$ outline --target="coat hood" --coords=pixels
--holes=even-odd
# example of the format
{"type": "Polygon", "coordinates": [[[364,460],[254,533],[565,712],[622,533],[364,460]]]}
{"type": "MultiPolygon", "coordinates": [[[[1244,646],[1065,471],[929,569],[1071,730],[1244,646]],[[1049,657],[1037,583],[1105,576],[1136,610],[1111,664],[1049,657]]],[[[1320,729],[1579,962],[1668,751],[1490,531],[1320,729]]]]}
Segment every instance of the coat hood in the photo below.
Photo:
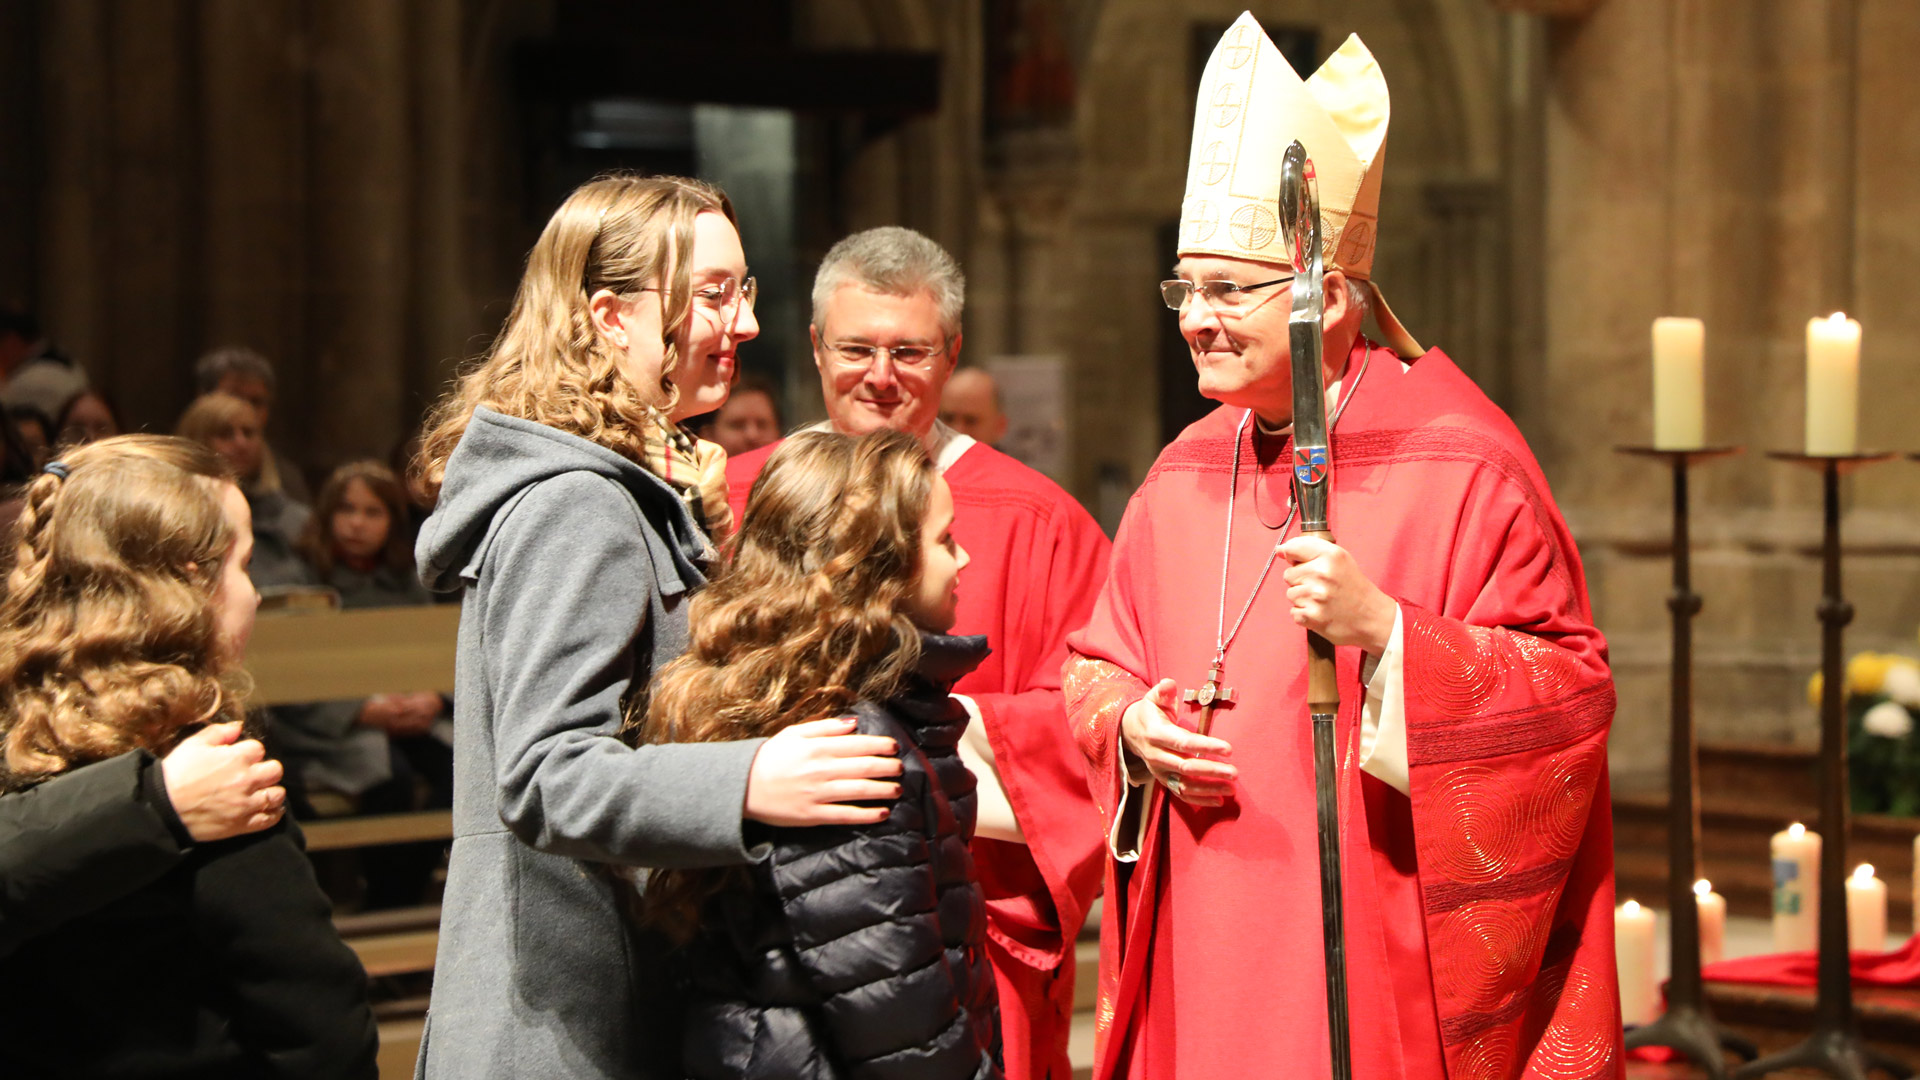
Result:
{"type": "Polygon", "coordinates": [[[543,480],[572,472],[588,472],[608,478],[630,492],[651,528],[646,538],[664,594],[686,591],[703,583],[713,548],[674,490],[640,465],[607,448],[542,424],[478,407],[449,461],[438,504],[422,527],[415,547],[421,580],[433,591],[452,591],[477,578],[497,523],[526,490],[543,480]]]}

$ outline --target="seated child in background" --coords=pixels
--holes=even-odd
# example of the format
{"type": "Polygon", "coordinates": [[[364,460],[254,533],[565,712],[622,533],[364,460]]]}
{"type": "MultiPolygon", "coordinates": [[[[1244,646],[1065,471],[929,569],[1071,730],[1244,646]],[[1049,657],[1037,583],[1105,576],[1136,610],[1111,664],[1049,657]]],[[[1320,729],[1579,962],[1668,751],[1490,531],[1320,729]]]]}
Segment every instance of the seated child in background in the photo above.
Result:
{"type": "Polygon", "coordinates": [[[721,741],[766,736],[797,722],[844,713],[857,716],[861,733],[895,738],[904,767],[889,816],[879,824],[761,829],[767,855],[748,869],[660,869],[645,877],[644,919],[684,941],[691,988],[682,1047],[683,1075],[701,1080],[860,1077],[936,1080],[999,1077],[998,1013],[984,946],[984,903],[967,845],[976,823],[975,780],[956,752],[967,714],[948,696],[952,684],[986,657],[985,639],[944,636],[954,623],[957,578],[968,557],[952,539],[953,496],[914,438],[883,430],[858,439],[833,433],[797,434],[774,455],[755,484],[727,566],[691,604],[689,651],[657,677],[637,729],[650,742],[721,741]]]}
{"type": "MultiPolygon", "coordinates": [[[[240,663],[258,600],[246,573],[252,540],[247,504],[219,458],[184,440],[136,435],[105,440],[72,451],[31,482],[15,532],[16,560],[0,610],[0,791],[18,791],[134,749],[162,756],[204,725],[242,718],[240,663]]],[[[0,961],[0,1014],[11,1032],[4,1070],[8,1075],[78,1077],[262,1076],[331,1078],[376,1076],[376,1035],[360,963],[340,939],[292,826],[284,820],[259,833],[199,844],[176,866],[147,885],[52,927],[0,961]]]]}
{"type": "MultiPolygon", "coordinates": [[[[316,791],[331,791],[352,798],[359,813],[393,813],[451,806],[452,768],[451,730],[443,697],[435,693],[411,693],[274,708],[272,748],[289,769],[291,804],[297,817],[313,817],[310,798],[316,791]],[[420,779],[428,789],[424,801],[417,796],[420,779]]],[[[306,562],[309,583],[334,588],[345,610],[431,605],[432,599],[415,574],[411,538],[406,531],[406,497],[401,482],[387,466],[372,460],[343,465],[321,486],[313,515],[298,547],[306,562]]],[[[367,848],[362,856],[368,879],[367,908],[403,906],[422,902],[428,880],[446,845],[427,842],[367,848]]]]}

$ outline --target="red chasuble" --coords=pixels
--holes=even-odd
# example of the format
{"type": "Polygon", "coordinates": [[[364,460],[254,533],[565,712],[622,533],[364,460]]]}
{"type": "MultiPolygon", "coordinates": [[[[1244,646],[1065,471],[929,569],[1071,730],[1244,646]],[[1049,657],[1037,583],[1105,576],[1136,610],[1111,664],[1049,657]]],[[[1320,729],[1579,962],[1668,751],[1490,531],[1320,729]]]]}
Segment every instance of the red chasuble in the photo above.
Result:
{"type": "MultiPolygon", "coordinates": [[[[1028,845],[976,838],[972,846],[988,905],[988,948],[1000,996],[1006,1076],[1011,1080],[1069,1080],[1067,1046],[1073,995],[1073,943],[1101,886],[1101,819],[1089,796],[1084,762],[1066,726],[1060,680],[1068,632],[1086,623],[1105,574],[1111,545],[1100,528],[1079,504],[1046,477],[996,450],[975,444],[944,472],[955,502],[954,537],[972,558],[959,577],[957,634],[985,634],[994,652],[954,688],[979,705],[997,769],[1028,845]]],[[[730,500],[740,521],[751,485],[774,447],[765,447],[729,462],[730,500]]]]}
{"type": "MultiPolygon", "coordinates": [[[[1362,653],[1340,648],[1339,790],[1354,1076],[1371,1078],[1617,1077],[1622,1061],[1612,929],[1612,848],[1604,746],[1615,703],[1603,639],[1592,621],[1577,551],[1519,432],[1441,352],[1430,351],[1409,368],[1375,345],[1332,438],[1331,530],[1371,579],[1401,604],[1411,800],[1357,767],[1362,653]]],[[[1290,621],[1279,561],[1226,654],[1221,680],[1236,696],[1214,713],[1212,732],[1234,745],[1238,792],[1223,808],[1192,808],[1151,787],[1138,863],[1108,865],[1095,1076],[1195,1080],[1241,1075],[1330,1075],[1304,631],[1290,621]]],[[[1070,720],[1092,764],[1096,798],[1111,822],[1125,788],[1116,753],[1120,712],[1162,676],[1194,689],[1206,678],[1216,635],[1230,468],[1240,409],[1219,408],[1167,446],[1130,504],[1116,544],[1113,571],[1088,628],[1074,635],[1066,680],[1070,720]]],[[[1287,512],[1290,439],[1256,434],[1245,429],[1226,598],[1228,627],[1246,602],[1287,512]]],[[[1364,357],[1364,342],[1349,359],[1348,384],[1364,357]]]]}

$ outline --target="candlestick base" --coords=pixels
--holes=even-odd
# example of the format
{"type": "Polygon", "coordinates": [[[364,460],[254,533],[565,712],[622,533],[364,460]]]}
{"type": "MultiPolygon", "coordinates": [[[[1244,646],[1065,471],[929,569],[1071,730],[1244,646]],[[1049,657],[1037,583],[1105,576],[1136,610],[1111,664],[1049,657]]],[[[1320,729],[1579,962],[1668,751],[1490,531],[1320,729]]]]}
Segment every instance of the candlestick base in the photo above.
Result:
{"type": "Polygon", "coordinates": [[[1877,1070],[1898,1080],[1908,1080],[1914,1076],[1913,1071],[1899,1060],[1868,1047],[1854,1030],[1825,1029],[1817,1031],[1805,1041],[1788,1050],[1741,1066],[1734,1074],[1734,1080],[1745,1080],[1791,1069],[1812,1070],[1840,1080],[1870,1080],[1870,1072],[1877,1070]]]}
{"type": "Polygon", "coordinates": [[[1698,902],[1692,888],[1699,877],[1698,765],[1693,726],[1692,622],[1702,607],[1702,598],[1691,589],[1688,472],[1696,464],[1742,452],[1737,446],[1666,449],[1643,446],[1621,446],[1619,453],[1664,461],[1671,468],[1673,485],[1673,590],[1667,601],[1672,616],[1673,652],[1670,682],[1668,880],[1670,977],[1666,988],[1667,1014],[1627,1034],[1626,1047],[1663,1046],[1679,1052],[1705,1071],[1710,1080],[1727,1080],[1726,1051],[1731,1050],[1746,1062],[1758,1055],[1755,1046],[1721,1028],[1715,1022],[1706,1001],[1701,976],[1698,902]]]}
{"type": "Polygon", "coordinates": [[[1768,451],[1767,456],[1772,459],[1795,464],[1823,472],[1830,464],[1839,475],[1845,475],[1866,466],[1892,460],[1898,455],[1892,452],[1862,452],[1844,455],[1818,455],[1795,451],[1768,451]]]}
{"type": "Polygon", "coordinates": [[[1891,454],[1818,455],[1774,452],[1768,457],[1819,470],[1823,477],[1822,597],[1817,613],[1822,626],[1822,668],[1819,831],[1822,837],[1818,950],[1817,1017],[1813,1034],[1792,1049],[1742,1066],[1734,1076],[1739,1080],[1789,1069],[1812,1070],[1840,1080],[1866,1080],[1873,1069],[1903,1080],[1915,1074],[1901,1062],[1867,1047],[1861,1039],[1854,1012],[1849,954],[1849,913],[1845,887],[1850,808],[1847,778],[1847,727],[1841,688],[1844,681],[1843,632],[1853,613],[1842,593],[1839,477],[1847,471],[1891,458],[1891,454]]]}
{"type": "Polygon", "coordinates": [[[1667,1047],[1680,1053],[1702,1069],[1710,1080],[1728,1080],[1726,1054],[1730,1051],[1744,1062],[1753,1062],[1758,1055],[1757,1047],[1751,1042],[1723,1028],[1701,1007],[1688,1003],[1674,1003],[1665,1014],[1651,1023],[1630,1029],[1626,1032],[1625,1045],[1628,1050],[1654,1046],[1667,1047]]]}
{"type": "Polygon", "coordinates": [[[1648,445],[1619,445],[1614,448],[1616,452],[1627,455],[1653,458],[1670,461],[1677,460],[1686,464],[1695,464],[1742,453],[1745,448],[1735,445],[1702,446],[1697,448],[1673,449],[1660,448],[1648,445]]]}

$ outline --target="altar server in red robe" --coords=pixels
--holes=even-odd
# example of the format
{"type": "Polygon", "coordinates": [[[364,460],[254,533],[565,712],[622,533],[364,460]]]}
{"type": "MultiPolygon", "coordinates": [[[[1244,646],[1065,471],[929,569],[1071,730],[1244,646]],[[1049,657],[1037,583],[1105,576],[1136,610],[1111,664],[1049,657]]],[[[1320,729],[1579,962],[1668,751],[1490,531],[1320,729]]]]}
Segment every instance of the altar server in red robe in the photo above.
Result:
{"type": "MultiPolygon", "coordinates": [[[[855,234],[831,248],[815,278],[811,332],[831,429],[858,436],[885,426],[920,437],[954,493],[954,537],[973,557],[960,591],[956,635],[986,634],[993,654],[954,689],[975,718],[961,749],[982,781],[980,826],[972,848],[987,900],[988,950],[1000,996],[1006,1075],[1012,1080],[1070,1080],[1067,1044],[1073,1000],[1074,943],[1100,885],[1102,818],[1090,799],[1084,762],[1066,724],[1060,682],[1067,633],[1086,623],[1106,570],[1111,545],[1079,503],[1037,471],[938,422],[942,388],[958,362],[965,278],[951,256],[931,240],[906,228],[886,227],[855,234]]],[[[772,445],[729,462],[730,495],[737,517],[772,445]]]]}
{"type": "Polygon", "coordinates": [[[1308,628],[1336,644],[1341,693],[1336,750],[1354,1077],[1582,1079],[1619,1076],[1622,1056],[1612,935],[1612,861],[1604,746],[1615,703],[1603,639],[1592,623],[1579,557],[1537,465],[1514,425],[1440,352],[1415,345],[1369,283],[1389,97],[1377,65],[1356,36],[1303,83],[1247,14],[1223,38],[1204,72],[1175,275],[1162,289],[1191,348],[1202,393],[1223,405],[1168,445],[1132,500],[1117,538],[1112,573],[1089,626],[1072,637],[1066,684],[1070,718],[1090,760],[1112,851],[1103,937],[1096,1076],[1184,1080],[1239,1075],[1326,1076],[1330,1074],[1311,734],[1305,705],[1308,628]],[[1282,149],[1298,137],[1317,168],[1328,255],[1324,325],[1332,459],[1331,526],[1339,544],[1300,536],[1290,507],[1290,265],[1274,214],[1282,149]],[[1233,693],[1213,710],[1209,736],[1193,729],[1208,687],[1233,693]],[[1379,343],[1360,333],[1369,306],[1383,329],[1379,343]]]}

